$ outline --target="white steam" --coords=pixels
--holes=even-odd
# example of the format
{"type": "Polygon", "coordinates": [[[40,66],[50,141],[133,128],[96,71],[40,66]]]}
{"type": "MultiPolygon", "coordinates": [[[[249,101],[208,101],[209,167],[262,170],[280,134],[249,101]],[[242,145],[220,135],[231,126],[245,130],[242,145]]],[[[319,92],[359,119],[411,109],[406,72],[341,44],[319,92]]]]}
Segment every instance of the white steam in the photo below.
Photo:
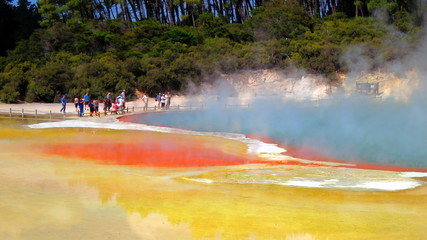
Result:
{"type": "Polygon", "coordinates": [[[185,113],[173,113],[146,117],[144,121],[150,124],[168,125],[202,131],[226,131],[271,137],[280,142],[298,147],[306,147],[319,151],[327,156],[350,160],[418,167],[427,167],[427,100],[425,78],[427,74],[427,44],[422,44],[411,56],[392,63],[384,64],[381,59],[363,58],[364,52],[361,48],[353,48],[343,57],[352,67],[349,75],[345,78],[342,91],[329,85],[322,79],[297,71],[290,73],[275,71],[253,71],[232,75],[225,75],[213,85],[199,89],[200,95],[189,96],[189,101],[193,104],[204,105],[204,111],[185,113]],[[355,82],[379,82],[381,98],[366,97],[355,94],[355,82]],[[381,69],[374,72],[370,71],[370,65],[379,63],[384,65],[381,69]],[[242,105],[243,109],[232,105],[242,105]]]}

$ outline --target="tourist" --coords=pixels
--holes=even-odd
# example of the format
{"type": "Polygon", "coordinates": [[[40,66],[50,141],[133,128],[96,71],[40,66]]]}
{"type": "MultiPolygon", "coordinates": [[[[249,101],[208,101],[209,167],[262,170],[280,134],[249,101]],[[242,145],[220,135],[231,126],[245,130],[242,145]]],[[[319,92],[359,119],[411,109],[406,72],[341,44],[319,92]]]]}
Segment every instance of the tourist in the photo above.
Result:
{"type": "Polygon", "coordinates": [[[93,101],[94,110],[95,114],[95,116],[100,116],[99,109],[99,101],[96,97],[93,101]]]}
{"type": "Polygon", "coordinates": [[[148,96],[144,93],[142,97],[142,100],[144,104],[143,111],[147,111],[148,109],[148,96]]]}
{"type": "Polygon", "coordinates": [[[119,102],[120,99],[124,99],[124,96],[121,94],[120,94],[115,98],[115,102],[119,102]]]}
{"type": "Polygon", "coordinates": [[[106,101],[105,101],[107,105],[106,108],[107,111],[111,111],[110,110],[112,106],[112,102],[111,93],[108,93],[106,97],[105,96],[106,101]]]}
{"type": "Polygon", "coordinates": [[[61,101],[62,105],[62,107],[60,111],[60,112],[64,112],[65,115],[66,106],[67,102],[66,97],[66,95],[62,95],[61,101]]]}
{"type": "Polygon", "coordinates": [[[161,109],[165,109],[166,98],[166,94],[163,94],[161,97],[161,101],[160,99],[161,103],[161,109]]]}
{"type": "Polygon", "coordinates": [[[88,110],[88,105],[90,101],[90,99],[89,92],[85,92],[87,93],[84,95],[84,100],[85,110],[88,110]]]}
{"type": "Polygon", "coordinates": [[[80,111],[78,112],[78,116],[81,117],[83,117],[84,113],[84,102],[85,104],[84,98],[80,98],[78,102],[79,109],[80,111]]]}
{"type": "Polygon", "coordinates": [[[118,114],[118,111],[119,107],[117,102],[115,102],[112,106],[111,110],[111,114],[116,113],[114,114],[118,114]]]}
{"type": "Polygon", "coordinates": [[[125,102],[124,98],[120,97],[119,96],[117,103],[119,110],[124,110],[124,106],[125,102]]]}
{"type": "Polygon", "coordinates": [[[104,98],[103,105],[104,103],[103,111],[104,109],[104,115],[107,115],[107,111],[109,112],[112,106],[112,103],[110,93],[104,98]]]}
{"type": "Polygon", "coordinates": [[[126,92],[124,89],[120,94],[120,98],[124,99],[123,100],[123,110],[125,108],[126,96],[126,92]]]}
{"type": "Polygon", "coordinates": [[[166,97],[166,109],[169,110],[171,101],[171,96],[170,92],[167,92],[166,97]]]}
{"type": "Polygon", "coordinates": [[[89,104],[88,105],[90,113],[91,118],[92,117],[95,110],[94,103],[93,105],[93,100],[90,100],[89,104]]]}
{"type": "Polygon", "coordinates": [[[162,94],[161,93],[157,93],[159,94],[157,95],[155,100],[157,103],[157,108],[160,109],[161,99],[162,94]]]}
{"type": "Polygon", "coordinates": [[[78,112],[79,112],[78,107],[79,98],[77,97],[74,98],[75,111],[78,112]]]}

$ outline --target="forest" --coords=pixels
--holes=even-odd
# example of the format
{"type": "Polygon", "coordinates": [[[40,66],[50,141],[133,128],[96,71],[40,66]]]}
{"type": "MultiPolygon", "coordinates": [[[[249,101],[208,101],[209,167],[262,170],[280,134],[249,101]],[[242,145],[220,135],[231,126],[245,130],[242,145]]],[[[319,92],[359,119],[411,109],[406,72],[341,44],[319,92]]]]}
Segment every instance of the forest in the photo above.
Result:
{"type": "MultiPolygon", "coordinates": [[[[92,96],[102,98],[108,92],[116,93],[125,88],[132,96],[136,89],[153,96],[158,92],[184,93],[188,86],[208,82],[221,74],[257,69],[286,69],[292,66],[304,69],[308,72],[326,77],[332,84],[337,83],[337,74],[348,72],[348,67],[341,57],[349,46],[360,46],[367,58],[380,59],[384,62],[394,61],[409,53],[406,49],[415,48],[424,34],[422,25],[424,8],[420,0],[40,0],[33,4],[26,0],[20,0],[13,4],[11,0],[0,0],[0,102],[58,102],[61,95],[66,94],[71,98],[82,95],[88,90],[92,96]],[[404,43],[408,48],[397,47],[404,43]]],[[[372,70],[379,67],[373,64],[372,70]]]]}

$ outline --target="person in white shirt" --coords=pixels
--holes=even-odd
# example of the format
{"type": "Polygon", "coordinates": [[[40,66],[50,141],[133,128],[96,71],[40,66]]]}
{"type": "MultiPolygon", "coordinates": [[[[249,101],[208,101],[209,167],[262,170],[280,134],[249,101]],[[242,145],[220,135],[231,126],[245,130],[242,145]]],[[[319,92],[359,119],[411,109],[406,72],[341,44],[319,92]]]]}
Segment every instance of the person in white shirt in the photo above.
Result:
{"type": "Polygon", "coordinates": [[[143,110],[146,111],[148,110],[148,97],[145,93],[144,95],[143,93],[142,100],[144,104],[143,110]]]}
{"type": "Polygon", "coordinates": [[[122,98],[118,98],[118,105],[119,109],[123,109],[124,107],[124,99],[122,98]]]}
{"type": "Polygon", "coordinates": [[[161,108],[164,109],[165,107],[166,100],[166,96],[164,93],[161,97],[161,108]]]}

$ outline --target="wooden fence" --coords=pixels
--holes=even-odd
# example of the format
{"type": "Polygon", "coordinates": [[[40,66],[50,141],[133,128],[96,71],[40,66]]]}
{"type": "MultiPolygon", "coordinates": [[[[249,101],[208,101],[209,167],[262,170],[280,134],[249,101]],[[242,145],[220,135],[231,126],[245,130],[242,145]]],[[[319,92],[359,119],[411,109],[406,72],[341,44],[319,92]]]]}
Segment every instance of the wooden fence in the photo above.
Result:
{"type": "Polygon", "coordinates": [[[50,120],[54,120],[70,118],[72,114],[72,116],[77,116],[76,114],[66,113],[54,113],[50,110],[49,112],[43,111],[36,109],[32,110],[26,109],[16,109],[10,108],[8,109],[0,109],[0,117],[3,118],[25,119],[29,119],[50,120]]]}
{"type": "MultiPolygon", "coordinates": [[[[48,120],[52,120],[75,119],[80,117],[77,112],[60,113],[49,110],[49,112],[36,109],[23,109],[25,108],[17,109],[10,108],[8,109],[0,109],[0,118],[26,119],[39,120],[45,121],[48,120]]],[[[122,110],[117,113],[121,115],[137,112],[144,112],[167,111],[195,110],[205,109],[205,105],[171,105],[168,109],[159,107],[156,105],[151,107],[135,106],[129,106],[122,110]]],[[[225,108],[248,108],[251,106],[248,104],[244,105],[226,105],[225,108]]],[[[100,115],[103,116],[105,115],[101,107],[100,115]]],[[[84,116],[89,116],[89,112],[86,111],[84,116]]],[[[107,115],[112,115],[112,113],[108,112],[107,115]]]]}

